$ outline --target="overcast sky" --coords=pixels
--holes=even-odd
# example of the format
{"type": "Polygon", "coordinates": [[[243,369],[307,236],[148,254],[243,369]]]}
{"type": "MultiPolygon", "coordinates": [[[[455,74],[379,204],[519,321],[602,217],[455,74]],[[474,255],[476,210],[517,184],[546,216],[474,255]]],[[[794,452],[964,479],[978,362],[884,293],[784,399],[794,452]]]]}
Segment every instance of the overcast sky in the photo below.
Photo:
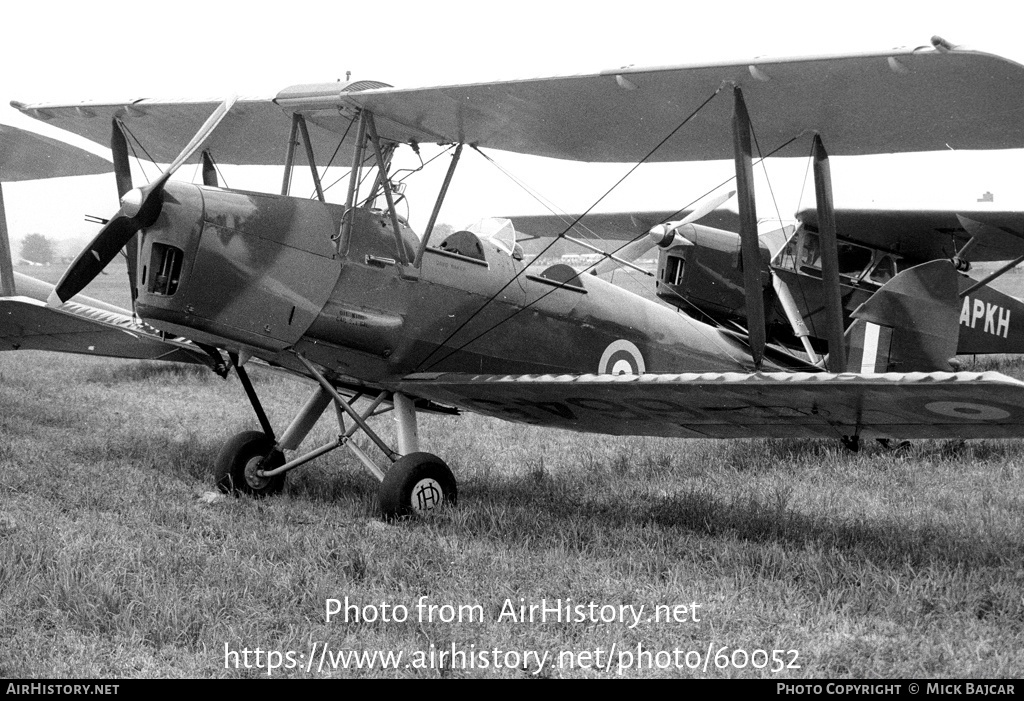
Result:
{"type": "MultiPolygon", "coordinates": [[[[614,3],[516,0],[508,3],[452,2],[294,2],[254,3],[180,0],[164,3],[94,1],[5,4],[0,121],[53,135],[53,131],[7,107],[9,100],[33,102],[175,97],[271,96],[290,84],[341,80],[349,70],[354,78],[380,80],[399,86],[455,83],[597,71],[625,65],[669,65],[770,56],[797,56],[921,46],[937,33],[950,41],[1024,62],[1020,30],[1023,12],[1011,2],[860,2],[839,7],[821,2],[734,2],[700,3],[631,1],[614,3]]],[[[997,207],[1019,207],[1024,200],[1021,154],[1014,152],[988,156],[941,154],[895,169],[885,163],[833,163],[837,203],[899,207],[971,204],[987,189],[995,193],[997,207]]],[[[35,185],[9,184],[4,187],[13,240],[35,230],[54,236],[92,235],[96,228],[82,222],[84,212],[108,216],[117,208],[112,175],[35,185]]],[[[461,226],[468,217],[538,208],[480,162],[460,171],[443,218],[461,226]]],[[[549,163],[520,158],[509,161],[520,175],[565,209],[584,207],[620,175],[621,168],[554,167],[549,163]]],[[[707,187],[692,171],[657,168],[603,208],[673,208],[707,187]]],[[[795,212],[805,166],[798,164],[769,171],[783,217],[795,212]]],[[[429,213],[429,201],[413,200],[412,221],[421,223],[429,213]]]]}

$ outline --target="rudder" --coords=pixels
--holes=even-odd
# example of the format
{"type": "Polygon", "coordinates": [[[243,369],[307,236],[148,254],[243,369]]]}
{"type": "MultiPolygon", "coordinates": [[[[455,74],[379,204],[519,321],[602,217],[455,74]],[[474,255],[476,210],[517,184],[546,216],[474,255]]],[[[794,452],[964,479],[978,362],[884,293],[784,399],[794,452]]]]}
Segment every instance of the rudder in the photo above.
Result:
{"type": "Polygon", "coordinates": [[[852,313],[853,321],[846,331],[847,355],[847,371],[860,373],[948,371],[952,369],[950,361],[958,351],[960,301],[958,297],[958,275],[952,262],[945,260],[933,260],[906,270],[895,276],[852,313]]]}

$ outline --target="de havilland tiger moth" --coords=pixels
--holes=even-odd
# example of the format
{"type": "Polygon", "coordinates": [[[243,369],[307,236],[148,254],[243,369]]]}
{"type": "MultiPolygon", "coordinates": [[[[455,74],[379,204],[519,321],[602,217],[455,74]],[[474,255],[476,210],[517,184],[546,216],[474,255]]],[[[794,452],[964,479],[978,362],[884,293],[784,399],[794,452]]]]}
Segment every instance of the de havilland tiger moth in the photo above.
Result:
{"type": "MultiPolygon", "coordinates": [[[[48,307],[9,288],[0,302],[0,347],[99,352],[51,330],[69,317],[92,324],[72,299],[126,248],[137,340],[221,371],[234,368],[262,428],[228,439],[214,469],[224,491],[268,496],[281,490],[286,472],[339,447],[349,448],[380,482],[380,508],[386,517],[456,503],[456,479],[441,458],[420,450],[417,413],[471,411],[513,421],[585,432],[689,438],[832,437],[854,444],[862,438],[1024,437],[1024,384],[998,373],[954,372],[957,352],[1017,352],[1024,310],[961,274],[971,260],[1023,259],[1024,229],[1014,212],[979,220],[954,213],[899,213],[879,221],[834,208],[829,157],[946,150],[990,150],[1024,148],[1024,66],[997,56],[954,48],[936,39],[935,48],[640,69],[494,83],[404,89],[370,81],[296,85],[269,99],[161,100],[72,104],[13,104],[23,113],[111,148],[121,206],[53,288],[48,307]],[[603,253],[603,266],[626,265],[643,249],[659,246],[657,293],[688,314],[642,298],[562,263],[526,262],[509,226],[492,235],[470,229],[435,238],[432,230],[466,148],[505,151],[583,162],[642,163],[723,160],[735,162],[738,233],[696,223],[724,200],[712,197],[685,217],[651,221],[619,255],[603,253]],[[812,151],[816,208],[801,214],[799,226],[758,235],[752,160],[795,142],[812,151]],[[424,232],[417,234],[399,214],[394,154],[425,144],[450,146],[451,160],[424,232]],[[288,427],[272,427],[245,369],[252,359],[312,380],[315,388],[288,427]],[[220,187],[215,164],[283,167],[281,191],[271,194],[220,187]],[[345,203],[326,202],[320,167],[341,158],[349,166],[345,203]],[[338,409],[338,439],[300,452],[307,434],[331,405],[338,409]],[[128,151],[138,145],[153,162],[170,164],[146,186],[133,184],[128,151]],[[367,421],[383,411],[393,411],[399,428],[392,446],[367,421]],[[313,198],[291,197],[293,172],[307,166],[317,190],[313,198]],[[351,439],[360,430],[387,456],[383,466],[370,459],[351,439]],[[202,185],[171,178],[183,163],[202,163],[202,185]],[[964,313],[977,338],[962,334],[964,313]]],[[[129,340],[106,354],[134,357],[129,340]]],[[[578,220],[551,234],[565,238],[578,220]]]]}

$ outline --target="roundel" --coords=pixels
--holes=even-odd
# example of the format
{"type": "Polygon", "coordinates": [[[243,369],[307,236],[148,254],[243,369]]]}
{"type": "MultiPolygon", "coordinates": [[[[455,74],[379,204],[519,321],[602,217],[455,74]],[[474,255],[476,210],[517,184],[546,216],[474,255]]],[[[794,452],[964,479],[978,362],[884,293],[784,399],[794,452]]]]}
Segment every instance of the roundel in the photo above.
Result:
{"type": "Polygon", "coordinates": [[[1010,416],[1010,412],[1000,408],[988,405],[964,402],[937,401],[926,404],[925,408],[929,411],[936,414],[963,419],[991,421],[1004,419],[1010,416]]]}
{"type": "Polygon", "coordinates": [[[598,370],[599,374],[610,374],[614,375],[629,374],[639,375],[645,373],[645,365],[643,357],[637,346],[628,340],[617,340],[610,344],[605,350],[601,357],[598,370]]]}

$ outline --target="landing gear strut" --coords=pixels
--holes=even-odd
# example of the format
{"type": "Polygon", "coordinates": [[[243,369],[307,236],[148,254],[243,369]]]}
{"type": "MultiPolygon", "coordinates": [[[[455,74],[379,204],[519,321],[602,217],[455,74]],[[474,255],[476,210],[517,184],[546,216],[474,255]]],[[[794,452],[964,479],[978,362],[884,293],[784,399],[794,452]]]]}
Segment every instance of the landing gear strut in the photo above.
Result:
{"type": "Polygon", "coordinates": [[[456,480],[447,465],[437,456],[419,451],[415,404],[412,399],[400,393],[381,392],[370,400],[369,406],[358,412],[354,406],[362,394],[349,398],[343,397],[315,366],[300,355],[295,354],[319,384],[280,439],[275,439],[271,426],[245,373],[235,357],[231,358],[264,431],[250,431],[236,435],[225,445],[217,459],[215,470],[218,487],[226,493],[265,496],[281,492],[285,473],[313,459],[343,446],[349,449],[381,484],[377,495],[382,517],[389,519],[456,505],[457,498],[456,480]],[[295,451],[331,403],[335,405],[340,431],[335,440],[290,461],[285,460],[284,451],[295,451]],[[398,450],[391,449],[366,422],[369,417],[393,410],[397,423],[398,450]],[[360,430],[375,443],[392,463],[385,472],[350,439],[360,430]],[[350,427],[346,423],[346,415],[354,422],[350,427]]]}

